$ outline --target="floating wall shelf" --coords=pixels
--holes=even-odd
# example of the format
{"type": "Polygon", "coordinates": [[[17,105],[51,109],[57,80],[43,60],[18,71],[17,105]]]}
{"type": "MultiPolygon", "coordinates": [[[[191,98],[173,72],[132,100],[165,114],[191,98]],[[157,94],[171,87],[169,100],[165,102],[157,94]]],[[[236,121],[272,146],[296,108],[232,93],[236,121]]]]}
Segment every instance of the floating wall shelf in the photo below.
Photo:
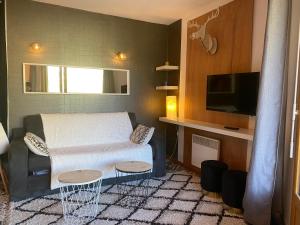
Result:
{"type": "Polygon", "coordinates": [[[178,86],[156,86],[156,90],[178,90],[178,86]]]}
{"type": "Polygon", "coordinates": [[[168,65],[164,65],[162,66],[156,67],[156,71],[170,71],[179,70],[179,66],[168,65]]]}

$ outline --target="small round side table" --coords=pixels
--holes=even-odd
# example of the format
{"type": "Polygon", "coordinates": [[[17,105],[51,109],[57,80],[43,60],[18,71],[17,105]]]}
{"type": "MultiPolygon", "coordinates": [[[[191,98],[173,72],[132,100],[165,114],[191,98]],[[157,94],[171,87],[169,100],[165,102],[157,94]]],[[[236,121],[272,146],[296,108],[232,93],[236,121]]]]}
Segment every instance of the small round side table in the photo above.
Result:
{"type": "Polygon", "coordinates": [[[152,165],[148,163],[140,161],[125,161],[115,164],[116,175],[116,179],[118,191],[120,195],[124,197],[120,202],[121,205],[129,207],[137,207],[144,203],[145,198],[149,195],[149,179],[151,176],[152,169],[152,165]],[[124,175],[126,177],[124,180],[124,175]]]}
{"type": "Polygon", "coordinates": [[[69,223],[72,224],[78,220],[81,221],[89,220],[93,218],[98,214],[99,206],[99,202],[102,180],[103,173],[101,171],[93,170],[76,170],[63,173],[58,176],[58,180],[62,186],[60,187],[61,201],[62,202],[64,219],[69,223]]]}

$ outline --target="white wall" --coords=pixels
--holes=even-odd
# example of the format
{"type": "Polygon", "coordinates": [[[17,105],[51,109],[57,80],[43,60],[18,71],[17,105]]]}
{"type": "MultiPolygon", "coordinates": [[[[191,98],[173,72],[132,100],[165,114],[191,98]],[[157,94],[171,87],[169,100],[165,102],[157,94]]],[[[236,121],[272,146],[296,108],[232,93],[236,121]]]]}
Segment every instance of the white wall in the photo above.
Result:
{"type": "MultiPolygon", "coordinates": [[[[185,92],[186,70],[186,62],[187,40],[187,22],[192,19],[196,18],[207,13],[212,10],[220,6],[227,4],[234,0],[222,0],[218,1],[215,1],[211,3],[204,7],[202,7],[191,12],[182,19],[181,49],[180,79],[179,104],[179,117],[184,118],[185,92]]],[[[264,44],[265,27],[267,14],[267,10],[268,0],[254,0],[254,8],[253,31],[252,58],[252,71],[259,71],[262,63],[262,59],[264,44]]],[[[184,138],[184,131],[183,127],[179,127],[178,153],[178,160],[182,162],[183,160],[184,138]]],[[[250,127],[254,127],[254,117],[250,121],[250,127]]],[[[251,145],[249,145],[248,150],[248,155],[251,156],[251,145]]],[[[248,162],[249,165],[249,159],[248,162]]]]}

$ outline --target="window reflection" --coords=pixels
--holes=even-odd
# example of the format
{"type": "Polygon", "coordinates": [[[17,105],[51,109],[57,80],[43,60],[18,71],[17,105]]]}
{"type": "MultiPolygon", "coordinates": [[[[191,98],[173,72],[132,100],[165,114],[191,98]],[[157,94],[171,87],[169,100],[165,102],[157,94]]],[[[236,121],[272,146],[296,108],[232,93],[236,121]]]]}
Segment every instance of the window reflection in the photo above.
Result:
{"type": "Polygon", "coordinates": [[[48,88],[48,92],[53,93],[59,93],[60,91],[60,68],[57,66],[47,66],[47,74],[48,82],[47,84],[48,88]]]}
{"type": "Polygon", "coordinates": [[[75,68],[67,67],[66,72],[66,92],[69,93],[103,93],[103,70],[101,69],[93,69],[75,68]]]}

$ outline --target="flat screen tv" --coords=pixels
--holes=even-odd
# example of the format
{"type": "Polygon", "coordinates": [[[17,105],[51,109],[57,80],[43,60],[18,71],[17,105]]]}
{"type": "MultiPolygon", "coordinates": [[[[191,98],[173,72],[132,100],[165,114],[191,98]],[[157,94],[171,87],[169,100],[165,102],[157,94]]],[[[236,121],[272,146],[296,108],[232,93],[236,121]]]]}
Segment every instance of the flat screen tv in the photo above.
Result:
{"type": "Polygon", "coordinates": [[[208,110],[219,111],[233,113],[243,114],[250,115],[254,116],[256,113],[257,103],[259,84],[259,72],[253,72],[249,73],[241,73],[218,75],[207,75],[207,85],[206,108],[208,110]]]}

